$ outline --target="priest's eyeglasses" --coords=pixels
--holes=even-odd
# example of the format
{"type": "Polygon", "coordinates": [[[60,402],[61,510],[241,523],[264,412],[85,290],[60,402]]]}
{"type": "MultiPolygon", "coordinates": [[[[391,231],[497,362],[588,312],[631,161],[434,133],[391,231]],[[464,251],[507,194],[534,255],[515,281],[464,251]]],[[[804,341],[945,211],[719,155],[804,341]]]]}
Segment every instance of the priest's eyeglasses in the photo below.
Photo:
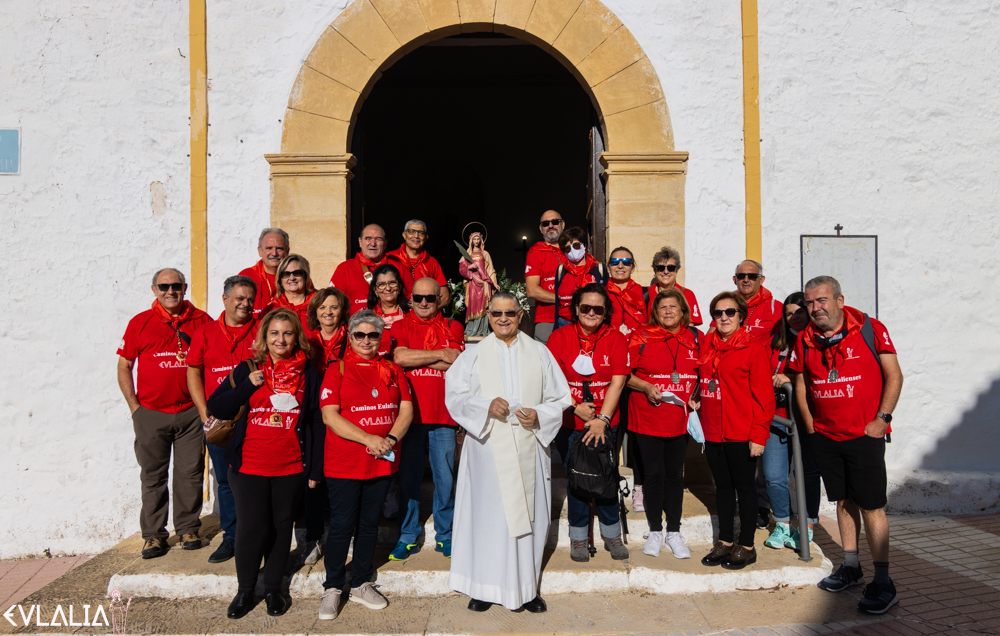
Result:
{"type": "Polygon", "coordinates": [[[352,335],[355,340],[359,342],[364,341],[362,340],[379,341],[380,340],[380,336],[378,332],[371,332],[355,331],[352,335]]]}
{"type": "Polygon", "coordinates": [[[490,310],[489,313],[491,317],[496,318],[505,317],[509,318],[513,318],[517,316],[518,312],[517,310],[490,310]]]}

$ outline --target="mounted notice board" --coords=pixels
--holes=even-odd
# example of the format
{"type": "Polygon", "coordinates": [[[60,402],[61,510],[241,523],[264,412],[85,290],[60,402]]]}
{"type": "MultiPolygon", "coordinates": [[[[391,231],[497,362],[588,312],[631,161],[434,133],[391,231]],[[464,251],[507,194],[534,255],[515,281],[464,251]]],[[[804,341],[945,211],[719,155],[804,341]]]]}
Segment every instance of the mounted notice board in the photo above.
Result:
{"type": "Polygon", "coordinates": [[[802,287],[809,280],[817,276],[825,275],[832,276],[840,282],[846,304],[862,311],[873,317],[878,318],[878,261],[877,236],[819,235],[800,235],[802,287]]]}
{"type": "Polygon", "coordinates": [[[20,172],[20,129],[16,128],[0,128],[0,175],[18,175],[20,172]]]}

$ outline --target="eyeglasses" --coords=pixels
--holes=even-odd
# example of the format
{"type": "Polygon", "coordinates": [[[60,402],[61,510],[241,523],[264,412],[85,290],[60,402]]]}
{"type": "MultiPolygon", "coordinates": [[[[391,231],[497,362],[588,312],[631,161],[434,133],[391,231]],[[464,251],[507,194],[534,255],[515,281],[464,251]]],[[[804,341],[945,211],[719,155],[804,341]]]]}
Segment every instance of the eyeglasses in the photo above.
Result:
{"type": "Polygon", "coordinates": [[[561,248],[561,249],[565,254],[572,250],[577,250],[582,248],[583,244],[579,241],[575,241],[561,248]]]}
{"type": "Polygon", "coordinates": [[[419,304],[425,301],[429,303],[433,304],[437,302],[438,296],[434,294],[412,294],[412,302],[415,304],[419,304]]]}
{"type": "Polygon", "coordinates": [[[679,268],[679,266],[674,264],[660,264],[652,266],[656,273],[661,273],[666,270],[666,271],[671,273],[676,272],[679,268]]]}
{"type": "Polygon", "coordinates": [[[760,277],[760,273],[736,273],[735,275],[736,279],[741,281],[745,279],[749,279],[751,281],[756,281],[760,277]]]}
{"type": "Polygon", "coordinates": [[[561,219],[554,219],[552,220],[540,221],[540,227],[545,228],[551,226],[557,226],[564,221],[561,219]]]}
{"type": "Polygon", "coordinates": [[[370,236],[368,237],[363,237],[362,241],[363,240],[367,242],[384,242],[385,238],[380,236],[374,237],[370,236]]]}
{"type": "Polygon", "coordinates": [[[160,292],[175,291],[182,291],[186,284],[178,282],[178,283],[161,284],[157,284],[156,286],[160,292]]]}
{"type": "Polygon", "coordinates": [[[427,236],[427,232],[422,230],[405,229],[405,234],[412,236],[425,237],[427,236]]]}
{"type": "Polygon", "coordinates": [[[281,273],[281,279],[286,279],[291,277],[304,278],[305,276],[305,270],[286,270],[281,273]]]}
{"type": "Polygon", "coordinates": [[[371,332],[355,331],[352,335],[355,340],[359,342],[364,341],[362,340],[376,341],[380,340],[380,334],[377,332],[371,332]]]}
{"type": "Polygon", "coordinates": [[[616,266],[620,264],[630,267],[634,265],[634,258],[615,258],[609,259],[609,266],[616,266]]]}
{"type": "Polygon", "coordinates": [[[724,315],[730,318],[736,317],[737,312],[737,308],[728,308],[724,310],[719,309],[713,310],[712,309],[711,314],[712,318],[716,320],[720,319],[724,315]]]}
{"type": "Polygon", "coordinates": [[[605,316],[606,310],[604,306],[596,306],[584,304],[580,304],[578,308],[578,313],[581,315],[586,315],[592,313],[599,317],[605,316]]]}
{"type": "Polygon", "coordinates": [[[489,312],[490,316],[497,319],[502,317],[513,318],[517,316],[518,312],[517,310],[490,310],[489,312]]]}
{"type": "Polygon", "coordinates": [[[375,284],[375,289],[378,291],[383,291],[387,290],[396,289],[399,287],[399,283],[395,281],[390,282],[383,282],[375,284]]]}

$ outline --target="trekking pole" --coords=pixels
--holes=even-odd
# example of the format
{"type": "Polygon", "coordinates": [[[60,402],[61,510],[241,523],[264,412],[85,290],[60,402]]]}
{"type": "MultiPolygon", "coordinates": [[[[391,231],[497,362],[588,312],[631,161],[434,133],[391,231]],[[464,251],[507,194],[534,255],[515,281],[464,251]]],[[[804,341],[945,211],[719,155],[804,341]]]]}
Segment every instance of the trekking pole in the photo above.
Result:
{"type": "Polygon", "coordinates": [[[803,467],[802,460],[801,440],[796,424],[793,405],[793,385],[786,382],[781,388],[787,397],[788,411],[789,418],[775,416],[774,421],[785,428],[792,442],[792,471],[796,486],[796,497],[799,526],[799,560],[811,561],[808,524],[808,518],[803,467]]]}

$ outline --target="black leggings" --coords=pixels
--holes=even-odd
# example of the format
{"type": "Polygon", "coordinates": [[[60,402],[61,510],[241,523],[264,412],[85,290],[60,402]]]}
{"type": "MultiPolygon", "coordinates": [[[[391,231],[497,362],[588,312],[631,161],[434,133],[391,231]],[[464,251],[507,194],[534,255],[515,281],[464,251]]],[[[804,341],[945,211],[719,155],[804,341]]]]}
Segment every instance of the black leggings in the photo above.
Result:
{"type": "Polygon", "coordinates": [[[662,517],[664,512],[667,520],[667,532],[678,532],[680,528],[684,492],[683,470],[688,438],[687,433],[674,437],[661,437],[639,434],[634,434],[636,449],[641,458],[645,472],[643,492],[646,518],[651,532],[658,532],[662,530],[662,517]]]}
{"type": "Polygon", "coordinates": [[[365,480],[326,477],[330,506],[330,520],[324,560],[326,572],[326,579],[323,585],[324,589],[342,588],[346,581],[346,562],[352,538],[354,542],[352,557],[352,588],[356,588],[371,580],[374,573],[373,558],[376,546],[380,513],[394,474],[365,480]]]}
{"type": "Polygon", "coordinates": [[[739,442],[707,442],[705,454],[713,475],[716,487],[716,499],[720,530],[719,540],[729,543],[734,541],[734,519],[738,494],[741,529],[738,544],[747,547],[753,547],[758,509],[758,498],[755,481],[757,458],[750,456],[748,441],[739,442]]]}
{"type": "Polygon", "coordinates": [[[294,519],[305,480],[304,474],[275,477],[267,477],[240,473],[230,468],[228,474],[235,501],[237,521],[236,532],[235,557],[239,592],[252,591],[256,585],[261,558],[265,559],[263,580],[265,592],[279,592],[289,556],[294,519]]]}

